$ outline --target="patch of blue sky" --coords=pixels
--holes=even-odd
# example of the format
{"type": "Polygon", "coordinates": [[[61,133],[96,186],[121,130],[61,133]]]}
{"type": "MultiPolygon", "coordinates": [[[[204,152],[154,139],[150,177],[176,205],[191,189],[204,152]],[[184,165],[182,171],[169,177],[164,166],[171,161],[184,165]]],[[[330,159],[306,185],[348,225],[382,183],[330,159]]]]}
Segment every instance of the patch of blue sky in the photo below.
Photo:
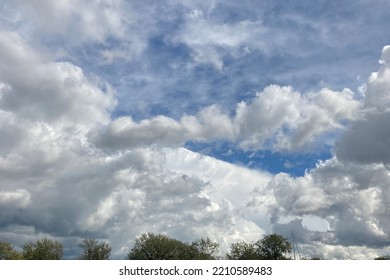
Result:
{"type": "MultiPolygon", "coordinates": [[[[367,11],[373,18],[358,14],[356,4],[351,1],[340,2],[322,1],[266,1],[262,3],[250,1],[240,1],[240,3],[216,3],[213,8],[205,9],[210,5],[199,4],[209,22],[221,24],[233,24],[245,21],[255,22],[260,21],[267,31],[263,37],[256,37],[252,40],[264,40],[265,50],[251,45],[249,41],[233,49],[226,49],[213,46],[217,51],[223,63],[223,67],[220,71],[210,64],[194,62],[192,47],[174,40],[185,20],[185,15],[189,11],[178,5],[174,9],[161,5],[165,16],[153,18],[153,22],[145,23],[151,31],[147,35],[146,48],[131,57],[115,59],[110,63],[104,63],[101,51],[120,49],[124,43],[132,43],[132,36],[131,32],[122,38],[108,38],[102,43],[93,43],[85,44],[81,47],[64,44],[61,39],[54,36],[44,40],[44,44],[50,47],[65,48],[69,55],[64,58],[81,67],[87,73],[95,74],[113,85],[117,92],[118,106],[112,116],[131,115],[134,119],[139,120],[162,114],[177,119],[185,114],[194,115],[203,108],[217,103],[225,111],[233,115],[238,101],[249,101],[254,98],[256,93],[271,84],[288,85],[303,93],[318,90],[324,86],[336,91],[348,87],[355,91],[369,74],[377,68],[377,58],[387,39],[378,28],[371,29],[384,21],[384,13],[370,8],[363,0],[359,5],[367,6],[367,11]],[[337,28],[336,22],[342,23],[343,28],[337,28]],[[283,39],[274,38],[275,33],[283,39]]],[[[141,5],[140,10],[147,8],[141,5]]]]}
{"type": "Polygon", "coordinates": [[[275,152],[271,150],[263,150],[259,151],[247,150],[243,150],[233,143],[224,141],[217,141],[209,143],[190,141],[184,146],[189,150],[221,160],[249,168],[266,171],[272,174],[276,174],[281,172],[290,174],[290,175],[295,177],[302,176],[308,171],[315,168],[317,163],[331,158],[332,154],[329,150],[323,149],[313,153],[289,153],[275,152]]]}

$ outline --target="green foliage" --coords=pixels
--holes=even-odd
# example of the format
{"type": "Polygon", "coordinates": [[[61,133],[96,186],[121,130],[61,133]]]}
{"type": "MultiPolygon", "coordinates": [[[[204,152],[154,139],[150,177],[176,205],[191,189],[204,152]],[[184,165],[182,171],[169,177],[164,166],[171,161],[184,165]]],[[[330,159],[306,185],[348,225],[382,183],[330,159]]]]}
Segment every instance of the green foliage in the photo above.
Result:
{"type": "Polygon", "coordinates": [[[258,255],[260,259],[267,260],[284,260],[289,259],[288,254],[291,254],[292,249],[292,245],[287,239],[280,235],[276,234],[271,234],[263,237],[262,239],[255,243],[256,250],[258,255]]]}
{"type": "Polygon", "coordinates": [[[21,254],[15,250],[13,245],[9,243],[4,241],[0,241],[0,260],[19,260],[23,258],[21,254]]]}
{"type": "Polygon", "coordinates": [[[255,243],[250,243],[242,242],[232,243],[230,249],[230,253],[227,254],[227,258],[233,260],[282,260],[289,259],[287,255],[291,253],[292,247],[291,243],[287,239],[280,235],[275,234],[271,234],[265,236],[261,239],[255,243]]]}
{"type": "Polygon", "coordinates": [[[23,246],[23,258],[29,260],[58,260],[62,259],[63,255],[63,246],[60,242],[47,238],[42,239],[35,242],[29,242],[23,246]]]}
{"type": "Polygon", "coordinates": [[[232,243],[230,247],[230,255],[228,252],[227,257],[230,260],[254,260],[259,259],[254,244],[242,241],[240,242],[232,243]]]}
{"type": "Polygon", "coordinates": [[[83,250],[82,254],[80,255],[80,259],[85,260],[108,260],[111,254],[112,249],[109,243],[105,243],[103,242],[99,243],[97,240],[93,239],[85,239],[78,244],[83,250]]]}
{"type": "Polygon", "coordinates": [[[175,239],[162,234],[145,233],[136,239],[133,247],[129,252],[126,259],[133,260],[203,260],[216,259],[217,254],[219,251],[219,244],[211,241],[209,238],[204,238],[194,241],[190,244],[175,239]]]}
{"type": "Polygon", "coordinates": [[[190,246],[194,252],[193,256],[189,255],[187,259],[202,260],[214,260],[217,258],[219,251],[219,244],[216,242],[211,241],[208,237],[206,238],[202,238],[198,240],[193,241],[190,246]]]}
{"type": "Polygon", "coordinates": [[[185,244],[178,240],[174,239],[162,234],[144,233],[140,237],[136,239],[133,247],[127,255],[127,259],[132,260],[174,260],[181,259],[181,255],[188,250],[185,244]]]}

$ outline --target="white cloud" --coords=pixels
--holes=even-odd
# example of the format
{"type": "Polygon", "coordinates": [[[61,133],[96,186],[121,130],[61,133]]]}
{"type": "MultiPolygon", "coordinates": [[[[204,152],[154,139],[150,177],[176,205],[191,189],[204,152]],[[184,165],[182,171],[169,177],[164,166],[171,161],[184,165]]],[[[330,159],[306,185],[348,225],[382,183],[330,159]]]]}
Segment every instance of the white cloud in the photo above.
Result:
{"type": "Polygon", "coordinates": [[[183,43],[189,46],[192,50],[192,55],[195,62],[199,64],[212,64],[216,70],[222,71],[224,64],[224,55],[231,55],[235,56],[240,53],[239,49],[250,49],[247,47],[261,48],[264,44],[261,37],[264,32],[264,28],[260,22],[244,21],[236,23],[220,23],[214,22],[208,19],[206,14],[211,11],[205,12],[196,8],[188,13],[184,24],[180,32],[171,39],[175,43],[183,43]]]}
{"type": "Polygon", "coordinates": [[[345,123],[356,118],[361,104],[353,98],[353,94],[348,88],[338,93],[325,88],[319,92],[304,95],[292,90],[292,87],[283,87],[272,85],[257,93],[256,98],[250,102],[242,102],[237,105],[235,116],[231,117],[227,114],[223,113],[219,107],[215,105],[204,108],[196,116],[184,115],[179,121],[163,116],[158,116],[151,119],[146,119],[136,123],[129,117],[122,117],[110,123],[108,127],[102,130],[97,134],[91,136],[98,147],[125,148],[156,144],[163,146],[179,146],[190,140],[204,141],[206,142],[221,139],[238,142],[242,148],[258,150],[265,149],[271,149],[279,151],[310,151],[318,145],[324,145],[328,143],[321,143],[321,135],[344,129],[345,123]]]}
{"type": "Polygon", "coordinates": [[[240,167],[226,162],[216,160],[211,157],[206,156],[202,156],[196,153],[183,149],[176,150],[166,149],[166,168],[175,173],[201,178],[204,182],[209,182],[210,186],[207,195],[215,201],[221,202],[226,200],[240,207],[245,207],[250,200],[249,196],[253,189],[269,181],[271,175],[267,173],[248,169],[244,167],[240,167]],[[240,189],[240,194],[235,190],[240,189]]]}
{"type": "Polygon", "coordinates": [[[142,53],[146,47],[147,43],[139,38],[135,38],[132,42],[124,43],[117,47],[112,48],[108,47],[103,49],[100,53],[102,60],[98,64],[105,65],[111,65],[116,62],[120,61],[123,62],[123,61],[128,62],[138,55],[142,53]]]}
{"type": "Polygon", "coordinates": [[[123,1],[79,1],[75,2],[67,0],[52,1],[48,0],[35,0],[33,1],[16,1],[12,4],[17,8],[15,12],[20,14],[19,25],[24,24],[34,31],[35,35],[41,36],[49,34],[58,36],[59,35],[72,39],[72,43],[93,40],[103,42],[108,36],[118,37],[122,36],[125,31],[126,16],[123,13],[123,1]]]}
{"type": "Polygon", "coordinates": [[[242,147],[258,149],[268,145],[271,149],[292,151],[297,150],[310,150],[312,144],[314,144],[322,134],[327,133],[343,128],[343,122],[350,120],[355,118],[359,108],[359,102],[353,98],[353,94],[350,90],[346,89],[340,92],[332,91],[328,89],[322,89],[320,92],[312,93],[306,95],[293,91],[291,87],[282,87],[275,85],[268,87],[261,92],[257,93],[256,99],[249,104],[243,102],[238,105],[235,122],[239,128],[242,147]],[[271,140],[271,144],[265,143],[271,140]]]}
{"type": "MultiPolygon", "coordinates": [[[[19,190],[5,192],[7,191],[0,191],[0,204],[2,208],[6,207],[13,208],[23,208],[27,207],[30,202],[31,196],[31,195],[28,191],[21,189],[17,189],[19,190]]],[[[1,211],[5,211],[4,209],[1,211]]]]}
{"type": "Polygon", "coordinates": [[[173,119],[163,116],[157,116],[152,119],[144,120],[139,123],[134,122],[130,117],[122,117],[117,119],[110,123],[106,130],[105,130],[99,135],[93,135],[92,137],[96,138],[95,142],[98,146],[119,149],[123,149],[141,146],[149,146],[155,144],[159,144],[164,146],[181,145],[186,138],[185,131],[182,126],[173,119]]]}
{"type": "Polygon", "coordinates": [[[7,85],[6,90],[2,90],[0,105],[1,110],[15,113],[19,117],[31,121],[42,121],[62,123],[86,125],[107,123],[109,119],[109,111],[115,107],[115,101],[113,97],[113,92],[109,86],[103,83],[99,84],[86,78],[81,68],[66,62],[49,62],[35,53],[17,33],[0,32],[0,45],[1,53],[0,58],[4,63],[0,69],[0,78],[3,84],[7,85]],[[104,93],[102,87],[106,88],[104,93]]]}
{"type": "Polygon", "coordinates": [[[386,67],[390,66],[390,45],[387,45],[383,47],[382,51],[381,60],[380,58],[379,63],[385,65],[386,67]]]}

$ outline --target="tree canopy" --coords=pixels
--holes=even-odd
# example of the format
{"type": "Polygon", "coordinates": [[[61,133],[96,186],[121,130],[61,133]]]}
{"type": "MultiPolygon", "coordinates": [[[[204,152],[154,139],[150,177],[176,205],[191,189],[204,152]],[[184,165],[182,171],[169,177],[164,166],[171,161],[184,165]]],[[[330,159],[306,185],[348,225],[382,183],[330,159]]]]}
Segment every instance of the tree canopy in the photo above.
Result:
{"type": "Polygon", "coordinates": [[[134,260],[179,260],[200,259],[207,260],[216,259],[219,249],[219,244],[210,240],[209,238],[204,238],[196,240],[189,244],[167,236],[162,234],[146,233],[136,239],[134,245],[127,255],[127,259],[134,260]]]}
{"type": "Polygon", "coordinates": [[[227,255],[227,259],[238,260],[280,260],[289,259],[289,254],[291,253],[292,247],[291,243],[287,239],[280,235],[276,234],[269,234],[271,235],[266,235],[261,239],[255,243],[237,242],[231,244],[230,251],[227,255]]]}
{"type": "Polygon", "coordinates": [[[0,260],[15,260],[22,259],[22,255],[20,253],[15,250],[13,245],[9,243],[4,241],[0,241],[0,260]]]}
{"type": "Polygon", "coordinates": [[[231,260],[255,260],[259,258],[254,244],[252,243],[247,243],[243,241],[240,242],[232,243],[230,247],[230,253],[227,254],[227,258],[231,260]]]}
{"type": "Polygon", "coordinates": [[[127,255],[127,259],[132,260],[170,260],[181,259],[183,252],[188,249],[183,242],[172,238],[162,234],[144,233],[140,237],[136,238],[134,245],[127,255]]]}
{"type": "Polygon", "coordinates": [[[59,242],[52,239],[46,238],[41,239],[35,242],[29,242],[23,246],[23,258],[27,260],[58,260],[62,259],[63,255],[63,245],[59,242]]]}
{"type": "MultiPolygon", "coordinates": [[[[183,242],[179,240],[163,234],[147,233],[142,233],[135,241],[132,248],[127,252],[126,259],[133,260],[211,260],[225,258],[231,260],[284,260],[291,259],[292,245],[283,235],[271,234],[264,236],[256,242],[248,243],[243,241],[232,243],[229,250],[224,257],[220,255],[219,244],[207,237],[198,239],[191,242],[183,242]]],[[[28,242],[22,247],[22,251],[17,251],[12,244],[6,241],[0,241],[0,260],[16,260],[20,259],[33,260],[59,260],[63,259],[63,246],[60,242],[50,238],[44,238],[33,242],[28,242]]],[[[77,244],[83,250],[77,259],[86,260],[107,260],[110,258],[112,249],[108,242],[100,242],[94,239],[84,239],[77,244]]],[[[384,255],[376,257],[375,260],[390,260],[390,255],[384,255]]],[[[323,258],[313,257],[310,258],[304,257],[300,259],[319,260],[323,258]]]]}
{"type": "Polygon", "coordinates": [[[263,237],[262,239],[255,243],[257,253],[260,259],[269,260],[282,260],[289,259],[288,254],[290,254],[292,250],[292,245],[287,239],[280,235],[276,234],[271,234],[263,237]]]}
{"type": "Polygon", "coordinates": [[[100,242],[100,244],[97,240],[93,239],[84,239],[79,243],[79,247],[81,247],[83,251],[80,256],[80,259],[85,260],[108,260],[111,254],[112,249],[110,244],[105,242],[100,242]]]}
{"type": "Polygon", "coordinates": [[[205,260],[212,260],[217,258],[219,251],[219,244],[216,242],[211,241],[208,237],[206,238],[202,238],[198,240],[193,241],[190,246],[194,252],[193,256],[189,256],[190,259],[205,260]]]}

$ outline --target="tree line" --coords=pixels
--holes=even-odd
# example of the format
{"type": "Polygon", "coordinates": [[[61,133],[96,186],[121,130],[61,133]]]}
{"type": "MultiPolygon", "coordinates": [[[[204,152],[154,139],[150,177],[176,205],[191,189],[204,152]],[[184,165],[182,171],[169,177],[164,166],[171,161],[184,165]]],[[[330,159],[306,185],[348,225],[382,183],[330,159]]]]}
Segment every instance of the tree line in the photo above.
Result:
{"type": "MultiPolygon", "coordinates": [[[[191,242],[183,242],[179,240],[163,234],[145,233],[136,238],[133,246],[126,255],[125,259],[132,260],[214,260],[218,259],[239,260],[286,260],[291,259],[291,254],[294,246],[283,236],[276,234],[272,234],[266,235],[256,242],[248,243],[243,241],[232,243],[229,251],[224,257],[220,256],[219,244],[213,241],[208,237],[195,240],[191,242]]],[[[43,238],[34,242],[29,242],[23,245],[22,251],[17,251],[11,243],[4,241],[0,241],[0,260],[62,260],[64,247],[62,243],[50,238],[43,238]]],[[[77,259],[84,260],[109,260],[111,255],[111,245],[107,242],[100,242],[95,239],[85,239],[78,243],[81,252],[77,259]]],[[[390,260],[390,255],[386,255],[375,258],[377,260],[390,260]]],[[[320,259],[314,257],[310,259],[320,259]]]]}

